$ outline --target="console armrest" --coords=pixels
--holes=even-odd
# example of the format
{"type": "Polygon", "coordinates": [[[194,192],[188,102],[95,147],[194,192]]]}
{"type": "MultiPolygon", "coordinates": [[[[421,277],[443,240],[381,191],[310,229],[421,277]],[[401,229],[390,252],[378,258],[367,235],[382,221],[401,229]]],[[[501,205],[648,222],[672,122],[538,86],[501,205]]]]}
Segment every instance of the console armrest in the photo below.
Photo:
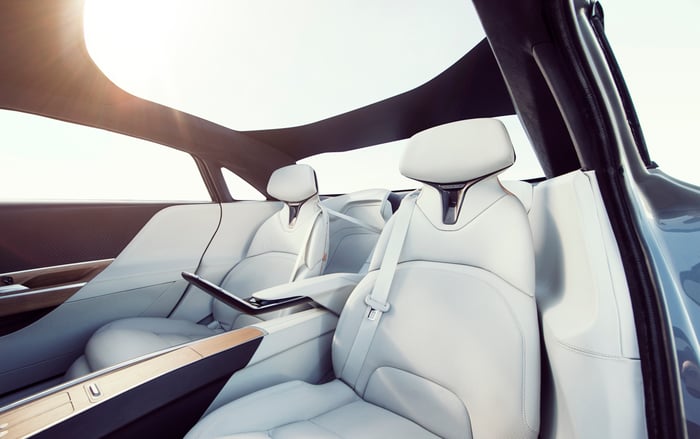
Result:
{"type": "Polygon", "coordinates": [[[251,315],[255,315],[291,307],[311,300],[310,298],[302,296],[286,297],[279,299],[266,300],[257,298],[253,296],[247,299],[241,299],[234,294],[209,281],[189,272],[182,272],[181,274],[184,279],[193,285],[217,299],[243,312],[251,315]]]}
{"type": "Polygon", "coordinates": [[[304,279],[258,291],[254,293],[252,297],[257,301],[268,302],[275,302],[301,296],[309,298],[339,316],[349,295],[365,274],[351,273],[335,273],[326,275],[304,279]]]}

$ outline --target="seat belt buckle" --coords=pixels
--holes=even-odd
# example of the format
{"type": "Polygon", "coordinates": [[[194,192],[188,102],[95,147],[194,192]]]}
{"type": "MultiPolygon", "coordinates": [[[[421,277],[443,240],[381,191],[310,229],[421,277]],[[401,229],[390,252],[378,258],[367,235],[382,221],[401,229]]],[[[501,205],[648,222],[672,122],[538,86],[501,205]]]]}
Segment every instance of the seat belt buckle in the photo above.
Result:
{"type": "Polygon", "coordinates": [[[368,295],[366,296],[364,301],[366,305],[370,307],[367,317],[370,320],[374,320],[382,313],[387,312],[390,308],[390,304],[377,301],[368,295]]]}
{"type": "Polygon", "coordinates": [[[222,327],[220,322],[216,320],[214,320],[205,326],[211,330],[221,329],[222,327]]]}

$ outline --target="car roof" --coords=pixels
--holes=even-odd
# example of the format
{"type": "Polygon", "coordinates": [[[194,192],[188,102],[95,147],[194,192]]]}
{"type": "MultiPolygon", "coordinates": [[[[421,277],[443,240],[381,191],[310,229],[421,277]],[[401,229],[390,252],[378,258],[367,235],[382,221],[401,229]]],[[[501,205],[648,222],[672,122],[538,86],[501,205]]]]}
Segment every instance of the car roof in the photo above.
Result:
{"type": "Polygon", "coordinates": [[[129,94],[111,82],[91,59],[85,45],[82,21],[83,1],[20,0],[3,3],[0,18],[0,56],[4,61],[0,67],[0,107],[105,129],[156,142],[188,152],[205,161],[227,167],[258,188],[263,188],[272,170],[308,156],[324,152],[343,151],[406,138],[426,128],[461,119],[515,114],[511,93],[519,104],[519,112],[547,176],[557,175],[580,167],[574,150],[556,105],[539,75],[530,76],[521,74],[535,66],[533,58],[526,51],[534,33],[528,28],[536,1],[500,2],[497,7],[484,0],[476,5],[489,40],[482,41],[453,65],[428,83],[388,99],[327,119],[298,127],[250,131],[236,131],[197,117],[129,94]],[[524,48],[522,54],[513,48],[524,48]],[[545,126],[542,116],[549,118],[545,126]]]}

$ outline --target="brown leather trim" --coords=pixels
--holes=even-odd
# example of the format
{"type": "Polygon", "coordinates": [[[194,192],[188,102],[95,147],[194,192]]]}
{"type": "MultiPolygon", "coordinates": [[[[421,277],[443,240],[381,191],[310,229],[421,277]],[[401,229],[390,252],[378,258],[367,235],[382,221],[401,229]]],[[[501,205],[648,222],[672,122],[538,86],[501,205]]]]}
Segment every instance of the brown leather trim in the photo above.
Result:
{"type": "Polygon", "coordinates": [[[111,263],[113,259],[102,260],[56,266],[1,274],[0,279],[4,280],[0,286],[0,317],[59,306],[79,290],[88,282],[95,277],[111,263]],[[18,291],[3,292],[3,287],[7,286],[4,281],[12,279],[11,285],[22,285],[30,289],[18,291]]]}
{"type": "Polygon", "coordinates": [[[108,266],[115,259],[104,259],[100,260],[47,267],[0,274],[0,278],[12,278],[14,284],[22,284],[32,289],[36,288],[51,287],[73,283],[87,282],[93,278],[108,266]]]}
{"type": "Polygon", "coordinates": [[[39,289],[4,295],[0,295],[0,317],[4,317],[37,310],[49,308],[54,308],[65,302],[69,298],[83,287],[86,283],[80,283],[52,288],[39,289]]]}
{"type": "Polygon", "coordinates": [[[118,369],[105,372],[87,380],[11,409],[0,414],[0,437],[7,439],[24,437],[38,433],[108,400],[177,369],[266,335],[261,329],[248,327],[215,336],[183,346],[156,356],[118,369]],[[91,393],[90,387],[95,385],[101,394],[97,397],[91,393]]]}

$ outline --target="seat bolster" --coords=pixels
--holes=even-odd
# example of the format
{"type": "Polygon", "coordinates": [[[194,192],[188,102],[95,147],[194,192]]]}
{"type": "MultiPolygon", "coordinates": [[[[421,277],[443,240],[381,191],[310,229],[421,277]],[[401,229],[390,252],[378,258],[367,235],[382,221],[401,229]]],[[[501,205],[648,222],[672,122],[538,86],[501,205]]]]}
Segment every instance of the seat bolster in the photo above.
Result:
{"type": "Polygon", "coordinates": [[[530,212],[532,206],[534,189],[533,185],[525,181],[513,180],[501,180],[501,183],[504,189],[514,195],[522,204],[525,209],[526,213],[530,212]]]}
{"type": "Polygon", "coordinates": [[[188,434],[185,439],[224,437],[231,439],[284,438],[309,438],[358,437],[370,439],[381,439],[389,437],[401,437],[433,439],[437,437],[417,424],[392,412],[362,400],[346,385],[338,380],[320,385],[314,385],[299,381],[292,381],[259,391],[225,405],[201,419],[188,434]]]}
{"type": "Polygon", "coordinates": [[[73,363],[65,374],[64,377],[64,381],[68,381],[88,374],[92,372],[84,354],[76,360],[73,363]]]}
{"type": "Polygon", "coordinates": [[[385,408],[414,422],[444,438],[459,437],[468,437],[472,435],[472,431],[469,414],[464,402],[455,394],[446,388],[423,377],[392,367],[379,367],[371,375],[363,396],[365,400],[378,406],[385,408]]]}
{"type": "Polygon", "coordinates": [[[187,439],[218,437],[225,436],[235,433],[264,432],[291,423],[308,420],[332,410],[359,400],[358,396],[342,382],[336,380],[326,384],[317,386],[300,381],[291,381],[256,392],[225,405],[206,416],[186,435],[187,439]]]}

